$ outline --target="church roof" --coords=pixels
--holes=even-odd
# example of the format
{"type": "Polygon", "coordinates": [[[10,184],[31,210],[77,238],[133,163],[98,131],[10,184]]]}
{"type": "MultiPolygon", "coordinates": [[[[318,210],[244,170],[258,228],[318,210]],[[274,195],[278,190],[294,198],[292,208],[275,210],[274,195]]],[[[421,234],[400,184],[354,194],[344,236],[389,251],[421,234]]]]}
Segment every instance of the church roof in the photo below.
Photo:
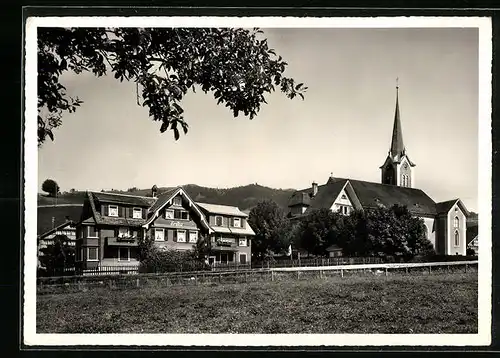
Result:
{"type": "Polygon", "coordinates": [[[443,202],[440,202],[436,204],[436,210],[438,214],[445,213],[447,213],[453,206],[457,201],[459,199],[455,199],[447,201],[443,202]]]}
{"type": "MultiPolygon", "coordinates": [[[[325,185],[318,186],[318,192],[316,196],[310,199],[310,206],[307,210],[306,213],[316,209],[326,208],[330,208],[346,183],[350,183],[363,208],[391,207],[397,204],[407,207],[409,211],[415,215],[428,216],[432,216],[436,215],[436,204],[426,193],[419,189],[403,187],[344,178],[337,178],[331,177],[325,185]]],[[[300,193],[311,193],[313,189],[309,188],[294,193],[294,196],[300,193]]]]}

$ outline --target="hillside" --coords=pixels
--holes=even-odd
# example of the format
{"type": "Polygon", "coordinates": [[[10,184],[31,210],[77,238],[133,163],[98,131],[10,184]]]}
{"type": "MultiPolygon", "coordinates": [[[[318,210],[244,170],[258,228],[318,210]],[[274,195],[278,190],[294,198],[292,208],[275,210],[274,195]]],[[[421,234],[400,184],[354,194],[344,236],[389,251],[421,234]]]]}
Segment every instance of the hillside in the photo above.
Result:
{"type": "MultiPolygon", "coordinates": [[[[259,201],[266,199],[272,199],[281,207],[286,208],[289,198],[294,190],[292,189],[275,189],[262,186],[256,184],[224,189],[209,188],[200,186],[193,184],[182,185],[187,192],[195,201],[237,206],[242,210],[248,210],[255,206],[259,201]]],[[[77,192],[71,193],[64,193],[59,195],[57,199],[57,205],[64,204],[83,204],[85,196],[85,192],[77,192]]],[[[109,192],[124,193],[130,195],[151,196],[151,189],[137,189],[137,190],[123,191],[113,190],[109,192]]],[[[39,195],[38,200],[38,205],[56,205],[55,198],[39,195]]],[[[171,189],[167,187],[157,189],[159,193],[171,189]]]]}

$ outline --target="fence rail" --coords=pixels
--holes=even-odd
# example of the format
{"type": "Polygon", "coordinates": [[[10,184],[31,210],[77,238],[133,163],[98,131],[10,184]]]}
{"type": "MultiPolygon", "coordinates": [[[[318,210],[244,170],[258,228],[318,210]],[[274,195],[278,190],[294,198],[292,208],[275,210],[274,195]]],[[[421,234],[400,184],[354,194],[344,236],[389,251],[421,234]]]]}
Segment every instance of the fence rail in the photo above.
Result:
{"type": "Polygon", "coordinates": [[[308,267],[263,268],[234,271],[208,271],[186,272],[150,273],[134,275],[82,276],[70,276],[38,278],[37,292],[41,294],[79,291],[97,287],[120,288],[155,286],[197,285],[233,283],[244,283],[295,279],[293,280],[320,278],[333,278],[342,279],[346,276],[381,275],[428,275],[449,274],[463,272],[477,272],[478,261],[461,261],[453,262],[413,263],[349,265],[308,267]]]}

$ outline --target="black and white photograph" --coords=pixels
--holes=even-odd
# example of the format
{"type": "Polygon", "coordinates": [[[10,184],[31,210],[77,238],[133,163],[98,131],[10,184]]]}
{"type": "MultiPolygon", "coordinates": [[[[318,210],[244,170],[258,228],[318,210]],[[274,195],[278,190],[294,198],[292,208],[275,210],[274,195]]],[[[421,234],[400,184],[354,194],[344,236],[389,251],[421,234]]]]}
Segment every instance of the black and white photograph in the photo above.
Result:
{"type": "Polygon", "coordinates": [[[25,344],[46,345],[248,346],[424,345],[475,346],[491,343],[491,27],[489,18],[469,17],[343,18],[165,17],[93,17],[27,18],[25,45],[25,206],[23,331],[25,344]]]}

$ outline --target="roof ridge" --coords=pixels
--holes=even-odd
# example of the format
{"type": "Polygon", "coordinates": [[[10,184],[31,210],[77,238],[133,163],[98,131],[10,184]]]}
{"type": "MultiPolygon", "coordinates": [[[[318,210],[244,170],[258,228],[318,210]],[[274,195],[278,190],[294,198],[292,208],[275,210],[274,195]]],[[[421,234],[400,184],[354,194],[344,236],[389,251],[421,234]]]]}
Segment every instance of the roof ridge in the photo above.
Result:
{"type": "Polygon", "coordinates": [[[195,204],[201,204],[212,205],[223,206],[228,207],[235,208],[241,211],[238,206],[222,204],[207,203],[205,202],[194,201],[195,204]]]}
{"type": "Polygon", "coordinates": [[[156,199],[158,198],[139,195],[135,195],[119,193],[105,192],[89,191],[89,193],[98,194],[106,194],[118,196],[123,196],[137,198],[156,199]]]}

